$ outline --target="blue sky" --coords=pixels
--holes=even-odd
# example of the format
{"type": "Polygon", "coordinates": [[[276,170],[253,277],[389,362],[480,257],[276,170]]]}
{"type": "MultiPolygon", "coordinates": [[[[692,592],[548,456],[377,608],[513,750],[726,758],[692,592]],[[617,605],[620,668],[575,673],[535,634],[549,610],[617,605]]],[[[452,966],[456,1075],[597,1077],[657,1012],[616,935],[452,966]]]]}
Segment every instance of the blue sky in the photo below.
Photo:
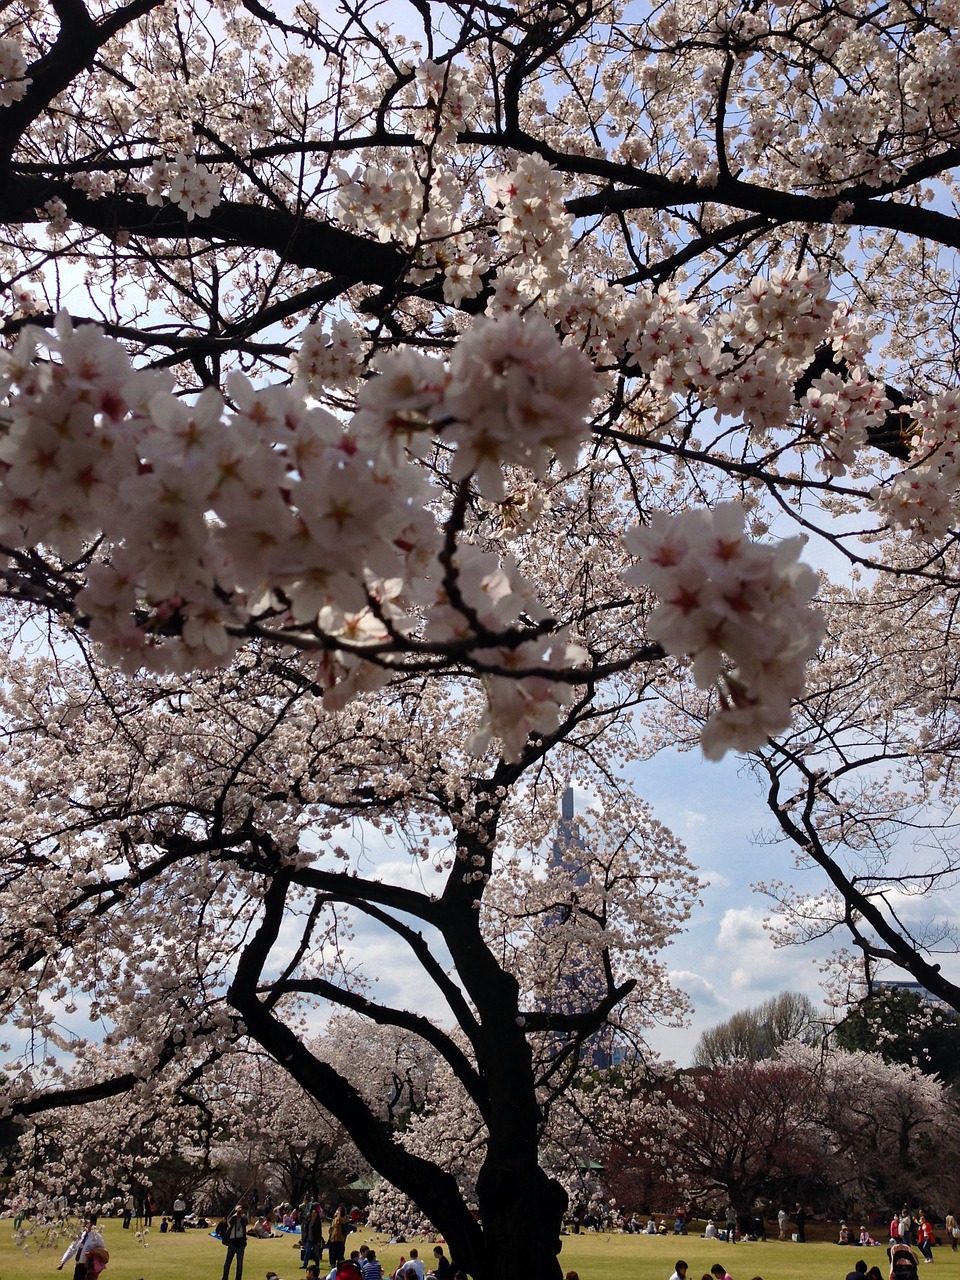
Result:
{"type": "MultiPolygon", "coordinates": [[[[770,899],[750,887],[758,881],[779,879],[813,895],[826,886],[818,867],[796,868],[792,846],[764,841],[761,834],[773,825],[757,784],[731,756],[719,763],[705,761],[694,751],[683,754],[666,752],[642,767],[633,780],[639,792],[687,848],[688,856],[701,872],[703,903],[663,957],[676,985],[688,992],[694,1008],[689,1027],[654,1029],[649,1038],[652,1046],[681,1065],[689,1064],[699,1033],[737,1013],[785,990],[806,994],[818,1007],[825,1006],[824,965],[832,954],[848,945],[848,934],[839,930],[812,945],[775,947],[762,922],[775,911],[770,899]]],[[[948,890],[934,897],[921,893],[896,899],[897,912],[902,922],[920,934],[933,916],[956,929],[960,921],[960,895],[948,890]]],[[[936,956],[946,977],[960,981],[960,955],[947,953],[936,956]]],[[[890,968],[888,977],[910,980],[910,974],[890,968]]],[[[915,856],[925,862],[922,850],[915,856]]]]}
{"type": "MultiPolygon", "coordinates": [[[[823,1001],[821,964],[841,941],[828,939],[815,946],[776,948],[762,924],[771,911],[770,901],[750,888],[754,881],[778,877],[814,892],[823,886],[816,870],[796,871],[790,847],[765,845],[756,838],[771,821],[756,784],[731,756],[720,763],[704,761],[697,749],[685,753],[665,752],[634,770],[633,781],[638,793],[686,847],[688,856],[700,871],[702,905],[696,908],[686,927],[662,956],[676,986],[687,992],[694,1007],[689,1026],[682,1028],[654,1027],[648,1038],[652,1048],[681,1065],[688,1065],[700,1032],[784,990],[803,992],[819,1007],[823,1001]]],[[[378,975],[371,996],[385,1003],[414,1008],[448,1026],[451,1015],[399,941],[362,920],[357,920],[355,942],[347,949],[361,956],[365,972],[378,975]]],[[[430,864],[411,865],[408,854],[390,848],[391,842],[373,830],[365,832],[367,849],[379,873],[390,882],[431,889],[434,878],[430,864]]],[[[576,809],[582,812],[592,797],[575,786],[576,809]]]]}
{"type": "Polygon", "coordinates": [[[677,986],[687,991],[694,1008],[690,1026],[682,1029],[658,1028],[648,1037],[652,1046],[681,1065],[688,1065],[698,1036],[704,1030],[786,989],[806,994],[819,1007],[823,1000],[821,964],[837,945],[827,940],[816,946],[776,948],[762,924],[773,908],[768,898],[750,889],[754,882],[775,876],[814,890],[822,884],[815,871],[796,871],[789,847],[762,843],[760,835],[772,822],[755,783],[732,756],[720,762],[704,761],[696,750],[684,753],[666,752],[641,766],[633,779],[641,795],[652,805],[655,813],[686,846],[689,858],[700,870],[703,905],[695,909],[685,932],[677,937],[664,958],[677,986]]]}

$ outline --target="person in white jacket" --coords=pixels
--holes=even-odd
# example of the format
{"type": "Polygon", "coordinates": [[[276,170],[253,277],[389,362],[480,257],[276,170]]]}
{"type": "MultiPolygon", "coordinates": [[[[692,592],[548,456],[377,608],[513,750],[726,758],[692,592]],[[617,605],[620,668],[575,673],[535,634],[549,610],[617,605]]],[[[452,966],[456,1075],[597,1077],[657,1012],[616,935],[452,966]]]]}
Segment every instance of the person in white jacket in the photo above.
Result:
{"type": "Polygon", "coordinates": [[[90,1215],[84,1221],[81,1233],[65,1252],[57,1269],[62,1269],[68,1261],[74,1261],[74,1273],[73,1280],[86,1280],[89,1255],[93,1249],[104,1247],[104,1239],[97,1227],[97,1215],[90,1215]]]}

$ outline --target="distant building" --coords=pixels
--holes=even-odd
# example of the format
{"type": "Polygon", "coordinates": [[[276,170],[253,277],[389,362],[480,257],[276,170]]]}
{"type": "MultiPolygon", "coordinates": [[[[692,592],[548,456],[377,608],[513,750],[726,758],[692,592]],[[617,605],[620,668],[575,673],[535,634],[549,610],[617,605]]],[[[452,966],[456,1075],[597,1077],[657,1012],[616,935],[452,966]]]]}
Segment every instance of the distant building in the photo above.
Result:
{"type": "MultiPolygon", "coordinates": [[[[540,1002],[542,1008],[553,1012],[575,1013],[595,1007],[606,994],[606,985],[602,974],[592,959],[585,956],[579,959],[572,957],[558,979],[553,991],[540,1002]]],[[[549,865],[572,875],[575,885],[582,888],[588,884],[590,876],[586,863],[587,846],[576,817],[573,789],[568,785],[563,792],[557,831],[551,850],[549,865]]],[[[585,1042],[581,1055],[582,1062],[597,1069],[607,1069],[619,1060],[619,1051],[614,1047],[612,1031],[602,1027],[585,1042]]]]}
{"type": "MultiPolygon", "coordinates": [[[[567,785],[561,798],[561,808],[556,837],[552,845],[550,865],[554,867],[562,867],[569,854],[573,853],[579,855],[586,852],[586,844],[580,832],[579,824],[575,816],[575,803],[573,788],[567,785]]],[[[575,878],[576,884],[581,888],[589,882],[589,871],[582,866],[575,878]]]]}
{"type": "Polygon", "coordinates": [[[924,1005],[942,1008],[953,1008],[943,998],[931,992],[924,986],[917,982],[902,980],[887,980],[881,979],[872,981],[872,990],[874,995],[878,995],[885,991],[906,992],[914,994],[924,1005]]]}

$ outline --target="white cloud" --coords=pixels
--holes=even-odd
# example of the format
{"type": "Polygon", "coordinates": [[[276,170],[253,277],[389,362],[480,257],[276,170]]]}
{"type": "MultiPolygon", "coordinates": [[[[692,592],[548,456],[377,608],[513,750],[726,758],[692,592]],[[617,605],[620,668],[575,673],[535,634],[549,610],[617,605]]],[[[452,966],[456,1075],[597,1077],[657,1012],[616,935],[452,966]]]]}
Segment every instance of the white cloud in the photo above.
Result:
{"type": "Polygon", "coordinates": [[[728,889],[732,887],[734,882],[729,876],[715,869],[703,868],[698,871],[698,882],[702,889],[710,888],[723,889],[728,889]]]}
{"type": "Polygon", "coordinates": [[[701,974],[687,969],[669,971],[669,977],[672,985],[686,992],[699,1013],[703,1014],[711,1008],[722,1011],[723,1003],[712,982],[701,974]]]}
{"type": "MultiPolygon", "coordinates": [[[[702,1032],[726,1020],[736,1012],[755,1006],[785,990],[805,994],[818,1006],[823,1000],[818,962],[830,947],[776,948],[762,924],[769,912],[759,903],[726,908],[719,920],[705,912],[695,918],[690,932],[677,942],[680,963],[670,972],[671,981],[689,995],[694,1011],[685,1029],[654,1028],[648,1037],[652,1048],[682,1065],[689,1065],[697,1041],[702,1032]]],[[[719,887],[711,882],[710,891],[719,887]]]]}
{"type": "Polygon", "coordinates": [[[756,1002],[787,988],[797,977],[798,965],[812,970],[813,960],[809,952],[785,948],[777,949],[763,925],[767,912],[758,905],[726,910],[722,918],[717,935],[717,957],[725,957],[724,966],[728,976],[727,989],[736,996],[737,1007],[756,1002]]]}

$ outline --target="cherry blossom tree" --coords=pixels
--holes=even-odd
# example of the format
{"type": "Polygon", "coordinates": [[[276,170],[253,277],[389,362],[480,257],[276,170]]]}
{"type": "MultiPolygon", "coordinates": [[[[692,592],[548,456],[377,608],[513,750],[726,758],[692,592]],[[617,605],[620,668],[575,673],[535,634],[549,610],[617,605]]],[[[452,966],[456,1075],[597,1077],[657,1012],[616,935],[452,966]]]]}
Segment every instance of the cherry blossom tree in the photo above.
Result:
{"type": "Polygon", "coordinates": [[[618,1174],[618,1196],[632,1203],[631,1184],[635,1195],[659,1204],[663,1193],[732,1204],[739,1214],[751,1214],[757,1201],[810,1189],[805,1184],[809,1175],[827,1184],[830,1177],[821,1140],[812,1122],[809,1096],[810,1076],[798,1068],[775,1060],[743,1060],[667,1080],[651,1096],[645,1097],[641,1124],[623,1132],[608,1154],[608,1161],[618,1174]]]}
{"type": "Polygon", "coordinates": [[[892,960],[960,1008],[960,993],[928,956],[939,936],[905,921],[897,899],[952,882],[956,856],[941,833],[955,810],[956,340],[958,222],[952,210],[960,73],[951,4],[771,3],[408,3],[331,6],[255,0],[14,0],[0,13],[0,278],[3,282],[0,518],[5,627],[2,1009],[28,1047],[10,1071],[10,1109],[23,1113],[163,1086],[172,1098],[232,1045],[253,1040],[344,1125],[366,1160],[421,1206],[476,1275],[500,1275],[522,1211],[534,1276],[554,1277],[563,1190],[537,1163],[550,1105],[574,1084],[582,1048],[604,1026],[636,1045],[646,1019],[676,1015],[676,996],[638,978],[688,911],[694,886],[683,853],[624,785],[622,769],[665,742],[752,753],[783,837],[831,881],[822,901],[772,884],[797,931],[846,928],[869,964],[892,960]],[[442,1059],[483,1121],[478,1227],[450,1171],[405,1146],[350,1072],[312,1053],[315,1010],[331,1004],[420,1038],[442,1059]],[[587,876],[546,856],[568,772],[597,800],[587,876]],[[380,931],[430,979],[442,1017],[376,992],[368,931],[380,931]],[[917,874],[902,842],[920,829],[931,851],[917,874]],[[390,842],[404,869],[378,866],[369,841],[390,842]],[[98,1032],[77,1040],[59,1026],[86,1013],[98,1032]],[[571,1001],[569,973],[596,974],[571,1001]]]}
{"type": "Polygon", "coordinates": [[[903,1203],[904,1199],[944,1206],[956,1193],[952,1171],[956,1163],[952,1092],[939,1081],[901,1064],[885,1062],[878,1053],[851,1052],[794,1041],[781,1046],[773,1059],[745,1059],[676,1075],[648,1085],[620,1115],[626,1121],[616,1135],[611,1118],[611,1143],[604,1157],[618,1198],[624,1205],[661,1204],[678,1195],[704,1203],[731,1202],[741,1215],[752,1217],[758,1204],[811,1203],[830,1213],[903,1203]]]}
{"type": "MultiPolygon", "coordinates": [[[[496,1274],[533,1202],[543,1206],[539,1251],[544,1275],[554,1268],[564,1188],[540,1166],[540,1149],[553,1101],[571,1087],[580,1066],[580,1048],[602,1027],[628,1045],[651,1020],[675,1018],[684,1004],[664,980],[655,958],[690,910],[696,881],[679,845],[617,778],[611,752],[619,713],[581,701],[557,734],[609,811],[597,816],[576,872],[566,857],[536,872],[536,858],[555,830],[557,808],[547,739],[529,743],[518,761],[481,763],[466,753],[477,702],[407,681],[333,714],[311,683],[294,681],[282,660],[248,661],[223,672],[138,679],[104,668],[92,687],[87,660],[58,653],[47,660],[10,655],[5,665],[5,838],[12,853],[3,882],[5,1009],[31,1037],[19,1068],[11,1061],[6,1106],[24,1116],[123,1096],[110,1121],[123,1132],[150,1130],[155,1107],[189,1107],[193,1147],[247,1142],[252,1098],[273,1096],[227,1072],[231,1054],[257,1046],[344,1127],[363,1160],[413,1201],[475,1274],[496,1274]],[[438,1151],[422,1153],[412,1126],[434,1055],[447,1067],[458,1107],[474,1110],[481,1153],[470,1198],[438,1151]],[[397,966],[417,965],[440,1008],[433,1014],[376,987],[390,976],[381,963],[384,947],[397,966]],[[544,1000],[544,986],[557,992],[572,953],[591,965],[594,983],[574,999],[544,1000]],[[315,1011],[333,1006],[361,1016],[364,1028],[334,1023],[318,1045],[309,1031],[315,1011]],[[392,848],[388,867],[369,848],[377,838],[392,848]],[[483,1212],[482,1232],[468,1206],[475,1196],[483,1212]],[[88,1036],[76,1033],[83,1014],[94,1024],[88,1036]]],[[[51,1170],[60,1195],[66,1161],[51,1170]]]]}
{"type": "Polygon", "coordinates": [[[790,1067],[805,1069],[816,1083],[817,1119],[827,1151],[824,1166],[832,1171],[840,1203],[895,1205],[905,1200],[940,1206],[952,1202],[958,1192],[956,1173],[956,1134],[952,1116],[954,1103],[951,1091],[936,1079],[904,1064],[885,1062],[879,1053],[834,1051],[822,1055],[816,1048],[794,1043],[783,1054],[790,1067]]]}

